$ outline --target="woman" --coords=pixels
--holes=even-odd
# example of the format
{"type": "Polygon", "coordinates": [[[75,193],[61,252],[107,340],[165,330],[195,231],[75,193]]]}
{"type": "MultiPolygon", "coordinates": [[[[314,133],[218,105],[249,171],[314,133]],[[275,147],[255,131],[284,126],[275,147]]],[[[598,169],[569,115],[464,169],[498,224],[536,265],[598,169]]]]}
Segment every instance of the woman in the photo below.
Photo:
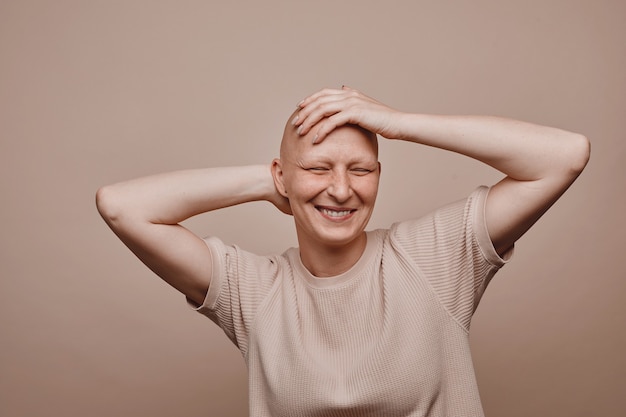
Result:
{"type": "Polygon", "coordinates": [[[250,416],[483,416],[470,355],[468,335],[471,317],[488,282],[511,255],[514,244],[577,178],[589,159],[589,143],[585,137],[562,130],[493,117],[441,116],[403,113],[390,108],[350,88],[321,90],[301,101],[285,127],[280,156],[269,165],[189,170],[142,178],[101,188],[96,195],[99,212],[117,235],[153,271],[184,294],[197,309],[217,323],[242,352],[249,370],[250,416]],[[376,135],[456,152],[481,161],[506,174],[495,186],[477,188],[467,199],[455,202],[419,219],[398,222],[387,230],[365,231],[376,197],[381,169],[377,153],[376,135]],[[201,239],[178,223],[199,213],[264,199],[294,217],[299,246],[276,256],[259,256],[225,244],[215,237],[201,239]]]}

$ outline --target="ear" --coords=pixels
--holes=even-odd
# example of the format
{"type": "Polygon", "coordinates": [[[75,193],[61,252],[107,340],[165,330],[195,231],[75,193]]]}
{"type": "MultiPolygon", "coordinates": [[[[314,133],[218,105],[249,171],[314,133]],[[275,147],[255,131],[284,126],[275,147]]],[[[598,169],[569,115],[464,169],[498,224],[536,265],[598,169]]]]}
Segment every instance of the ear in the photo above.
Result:
{"type": "Polygon", "coordinates": [[[271,167],[271,171],[275,186],[277,190],[283,197],[287,198],[287,192],[284,183],[284,177],[283,173],[282,162],[279,158],[275,158],[272,162],[271,167]]]}

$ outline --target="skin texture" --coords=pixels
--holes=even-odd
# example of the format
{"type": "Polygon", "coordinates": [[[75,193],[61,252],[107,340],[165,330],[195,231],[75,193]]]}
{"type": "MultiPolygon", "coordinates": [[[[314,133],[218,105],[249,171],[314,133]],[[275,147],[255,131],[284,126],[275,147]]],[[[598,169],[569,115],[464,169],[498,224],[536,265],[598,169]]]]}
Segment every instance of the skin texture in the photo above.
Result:
{"type": "Polygon", "coordinates": [[[316,129],[311,130],[308,135],[299,135],[289,118],[281,145],[281,157],[272,162],[272,172],[277,190],[289,201],[294,218],[302,262],[316,276],[332,276],[346,271],[356,262],[364,250],[366,242],[365,228],[373,211],[379,184],[380,168],[376,135],[355,125],[343,125],[331,132],[323,143],[313,144],[316,129]]]}
{"type": "Polygon", "coordinates": [[[547,211],[575,180],[587,164],[590,154],[590,143],[584,136],[563,130],[514,120],[487,116],[447,116],[403,113],[389,107],[351,88],[343,87],[340,89],[324,89],[306,98],[300,103],[295,125],[299,134],[305,136],[315,127],[314,139],[315,143],[322,143],[335,128],[347,124],[355,124],[388,139],[402,140],[458,153],[483,162],[502,172],[506,176],[491,188],[486,205],[486,217],[488,232],[496,250],[502,255],[547,211]]]}
{"type": "Polygon", "coordinates": [[[202,239],[180,224],[184,220],[198,214],[252,201],[269,201],[284,213],[293,214],[299,242],[301,259],[310,272],[319,277],[332,276],[345,271],[355,264],[363,252],[366,241],[364,230],[373,210],[380,176],[376,137],[407,141],[465,155],[487,164],[503,173],[504,178],[492,187],[487,198],[485,212],[488,232],[496,250],[503,255],[568,188],[583,170],[589,158],[590,144],[584,136],[559,129],[506,119],[486,116],[446,116],[404,113],[391,108],[355,90],[345,87],[341,89],[323,89],[302,100],[287,125],[281,147],[281,156],[269,165],[209,168],[171,172],[122,182],[100,188],[96,195],[97,208],[108,225],[139,259],[163,279],[196,303],[202,303],[211,280],[212,263],[209,251],[202,239]]]}

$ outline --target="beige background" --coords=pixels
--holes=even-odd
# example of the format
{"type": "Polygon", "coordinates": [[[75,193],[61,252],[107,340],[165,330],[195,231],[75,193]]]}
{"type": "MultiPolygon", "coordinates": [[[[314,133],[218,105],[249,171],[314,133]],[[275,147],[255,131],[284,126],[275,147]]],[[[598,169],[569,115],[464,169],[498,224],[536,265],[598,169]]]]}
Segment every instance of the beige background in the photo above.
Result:
{"type": "MultiPolygon", "coordinates": [[[[268,162],[276,153],[284,120],[301,98],[324,86],[351,85],[395,107],[415,112],[495,114],[557,126],[586,134],[593,141],[592,161],[577,183],[519,243],[514,261],[492,282],[472,324],[472,347],[487,416],[626,416],[626,284],[624,216],[626,212],[626,150],[624,139],[626,99],[626,2],[620,0],[330,1],[68,1],[4,0],[0,2],[0,211],[2,222],[0,261],[0,416],[243,416],[247,412],[245,370],[238,352],[215,325],[188,309],[182,297],[147,270],[112,234],[98,216],[93,200],[98,186],[131,177],[183,168],[268,162]]],[[[371,228],[384,227],[468,194],[477,184],[496,182],[499,174],[462,157],[403,143],[381,143],[382,188],[371,228]]],[[[212,234],[260,253],[279,252],[296,243],[291,220],[263,202],[197,217],[187,224],[200,235],[212,234]]]]}

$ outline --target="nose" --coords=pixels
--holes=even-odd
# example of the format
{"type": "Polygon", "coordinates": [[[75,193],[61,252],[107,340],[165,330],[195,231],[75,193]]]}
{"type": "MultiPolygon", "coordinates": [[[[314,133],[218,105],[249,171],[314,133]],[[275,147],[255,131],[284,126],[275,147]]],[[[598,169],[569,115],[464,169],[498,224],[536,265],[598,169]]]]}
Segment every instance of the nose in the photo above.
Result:
{"type": "Polygon", "coordinates": [[[338,202],[344,202],[348,200],[352,195],[353,190],[352,190],[350,178],[348,172],[334,172],[331,178],[331,181],[327,189],[328,194],[332,197],[338,202]]]}

